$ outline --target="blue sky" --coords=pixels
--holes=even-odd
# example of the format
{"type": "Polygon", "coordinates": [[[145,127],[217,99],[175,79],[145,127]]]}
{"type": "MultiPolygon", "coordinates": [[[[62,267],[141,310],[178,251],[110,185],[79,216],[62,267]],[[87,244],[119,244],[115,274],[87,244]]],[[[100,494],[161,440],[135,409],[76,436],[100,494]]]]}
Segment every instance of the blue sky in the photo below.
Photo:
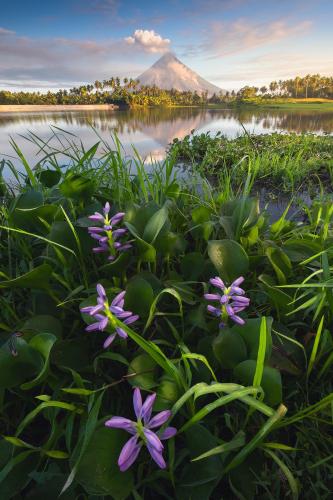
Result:
{"type": "Polygon", "coordinates": [[[246,84],[263,85],[275,79],[281,79],[309,73],[333,74],[333,36],[332,32],[333,4],[331,0],[304,1],[294,0],[191,0],[158,2],[149,0],[60,0],[56,2],[37,0],[26,1],[4,0],[2,4],[0,23],[0,87],[14,90],[26,88],[45,90],[71,86],[113,76],[136,77],[168,50],[173,50],[183,62],[215,84],[226,89],[239,88],[246,84]]]}

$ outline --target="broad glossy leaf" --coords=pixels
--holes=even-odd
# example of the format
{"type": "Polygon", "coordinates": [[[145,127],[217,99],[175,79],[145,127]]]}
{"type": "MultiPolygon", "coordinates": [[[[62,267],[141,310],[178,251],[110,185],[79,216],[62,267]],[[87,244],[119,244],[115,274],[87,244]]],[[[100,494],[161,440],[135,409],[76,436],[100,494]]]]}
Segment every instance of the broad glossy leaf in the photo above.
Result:
{"type": "Polygon", "coordinates": [[[126,287],[125,304],[125,309],[133,312],[137,314],[142,318],[146,318],[149,314],[150,308],[153,302],[154,298],[154,294],[153,290],[151,286],[147,281],[140,277],[136,277],[128,283],[126,287]]]}
{"type": "Polygon", "coordinates": [[[212,240],[208,242],[208,254],[217,271],[221,278],[230,283],[238,277],[247,273],[249,266],[249,258],[242,246],[234,240],[212,240]]]}
{"type": "Polygon", "coordinates": [[[32,270],[16,278],[10,280],[6,280],[0,281],[0,288],[26,288],[47,289],[49,286],[49,281],[51,277],[52,273],[52,269],[50,265],[46,264],[41,265],[36,267],[32,270]]]}
{"type": "Polygon", "coordinates": [[[90,198],[94,192],[95,186],[93,179],[87,177],[80,174],[69,174],[61,184],[60,187],[62,194],[66,197],[80,200],[81,199],[86,200],[90,198]]]}
{"type": "Polygon", "coordinates": [[[20,329],[24,334],[25,339],[31,338],[33,336],[39,333],[50,333],[54,335],[58,338],[61,338],[62,334],[62,325],[59,319],[58,319],[53,316],[44,314],[42,315],[35,315],[28,319],[20,329]]]}
{"type": "Polygon", "coordinates": [[[154,360],[147,354],[143,353],[133,359],[130,364],[128,370],[128,375],[132,375],[127,379],[131,385],[135,387],[139,387],[143,389],[148,390],[156,386],[157,382],[156,378],[158,366],[154,360]],[[134,374],[138,374],[134,376],[134,374]]]}
{"type": "Polygon", "coordinates": [[[42,333],[34,336],[29,343],[29,346],[36,350],[36,351],[40,353],[44,360],[44,364],[39,373],[34,379],[21,385],[21,389],[26,390],[30,389],[34,387],[44,381],[48,374],[49,370],[49,363],[50,353],[53,346],[57,339],[55,335],[48,333],[42,333]]]}
{"type": "Polygon", "coordinates": [[[24,340],[21,338],[16,338],[15,347],[17,354],[13,355],[8,343],[2,346],[0,350],[0,387],[9,388],[17,386],[38,373],[43,365],[42,356],[24,340]]]}
{"type": "Polygon", "coordinates": [[[247,360],[247,348],[242,336],[238,333],[232,329],[227,328],[222,330],[220,334],[217,336],[213,342],[213,349],[216,359],[221,363],[222,367],[229,369],[233,368],[242,361],[247,360]]]}
{"type": "MultiPolygon", "coordinates": [[[[234,325],[230,330],[239,334],[243,339],[247,347],[248,358],[256,361],[258,352],[259,344],[260,332],[261,318],[251,318],[247,319],[245,325],[234,325]]],[[[266,320],[267,331],[266,348],[266,354],[265,359],[269,360],[272,350],[272,342],[271,331],[273,320],[271,317],[267,317],[266,320]]]]}
{"type": "Polygon", "coordinates": [[[84,488],[89,495],[102,495],[117,500],[125,500],[129,495],[134,485],[133,474],[131,470],[124,472],[120,472],[117,462],[121,449],[130,436],[127,433],[121,430],[102,427],[95,431],[84,453],[79,465],[77,472],[76,479],[84,488]]]}
{"type": "MultiPolygon", "coordinates": [[[[282,402],[282,384],[281,375],[277,369],[265,366],[267,367],[264,367],[261,384],[265,394],[264,401],[274,406],[282,402]]],[[[247,386],[252,384],[252,383],[256,368],[256,361],[252,360],[247,360],[242,362],[234,368],[234,373],[243,385],[247,386]]]]}

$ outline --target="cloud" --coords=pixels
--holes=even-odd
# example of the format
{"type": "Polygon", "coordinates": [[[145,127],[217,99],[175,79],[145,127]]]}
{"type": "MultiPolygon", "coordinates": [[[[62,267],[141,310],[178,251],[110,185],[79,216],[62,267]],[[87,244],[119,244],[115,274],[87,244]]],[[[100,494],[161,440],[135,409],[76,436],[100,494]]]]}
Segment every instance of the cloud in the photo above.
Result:
{"type": "Polygon", "coordinates": [[[206,41],[200,47],[201,50],[210,53],[210,57],[218,57],[231,55],[246,51],[258,47],[276,43],[296,36],[305,34],[312,27],[312,22],[307,20],[297,23],[288,24],[286,20],[277,20],[266,23],[253,24],[247,19],[241,18],[231,23],[219,22],[215,22],[211,24],[209,31],[206,35],[206,41]]]}
{"type": "Polygon", "coordinates": [[[146,52],[155,53],[165,52],[165,51],[169,50],[170,44],[170,40],[166,38],[164,39],[157,33],[153,30],[147,30],[137,29],[132,36],[126,37],[125,42],[129,45],[134,45],[141,48],[146,52]]]}
{"type": "Polygon", "coordinates": [[[17,87],[43,88],[43,86],[52,88],[69,87],[83,83],[92,82],[98,79],[102,80],[111,76],[128,77],[135,77],[146,69],[146,64],[131,60],[130,57],[135,51],[142,54],[161,51],[169,42],[153,32],[147,32],[137,33],[132,44],[123,39],[111,39],[99,40],[67,38],[63,37],[41,39],[20,36],[8,29],[0,28],[0,88],[17,87]]]}
{"type": "Polygon", "coordinates": [[[15,34],[15,32],[11,30],[10,30],[0,27],[0,36],[3,35],[11,35],[15,34]]]}

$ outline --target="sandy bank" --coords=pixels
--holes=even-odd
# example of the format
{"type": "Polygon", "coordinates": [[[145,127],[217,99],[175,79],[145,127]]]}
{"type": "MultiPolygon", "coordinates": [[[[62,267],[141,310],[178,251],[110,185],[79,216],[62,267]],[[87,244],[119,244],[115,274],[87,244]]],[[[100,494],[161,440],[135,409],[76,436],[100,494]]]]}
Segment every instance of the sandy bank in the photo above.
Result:
{"type": "Polygon", "coordinates": [[[0,113],[3,112],[7,113],[14,112],[28,112],[45,111],[49,112],[62,111],[74,111],[83,110],[87,111],[92,110],[111,110],[118,109],[118,106],[111,104],[100,104],[96,105],[0,105],[0,113]]]}

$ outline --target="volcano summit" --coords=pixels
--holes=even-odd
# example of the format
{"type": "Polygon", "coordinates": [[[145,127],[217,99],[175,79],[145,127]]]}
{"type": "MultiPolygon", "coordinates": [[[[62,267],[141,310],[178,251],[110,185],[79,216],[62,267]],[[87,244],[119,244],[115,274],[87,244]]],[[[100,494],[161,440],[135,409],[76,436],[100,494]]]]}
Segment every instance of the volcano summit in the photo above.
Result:
{"type": "Polygon", "coordinates": [[[155,86],[162,89],[168,90],[175,89],[181,91],[187,91],[196,92],[200,95],[204,92],[208,92],[209,97],[214,94],[225,93],[225,91],[209,82],[185,65],[172,53],[169,52],[164,55],[147,70],[138,77],[141,85],[148,86],[155,86]]]}

